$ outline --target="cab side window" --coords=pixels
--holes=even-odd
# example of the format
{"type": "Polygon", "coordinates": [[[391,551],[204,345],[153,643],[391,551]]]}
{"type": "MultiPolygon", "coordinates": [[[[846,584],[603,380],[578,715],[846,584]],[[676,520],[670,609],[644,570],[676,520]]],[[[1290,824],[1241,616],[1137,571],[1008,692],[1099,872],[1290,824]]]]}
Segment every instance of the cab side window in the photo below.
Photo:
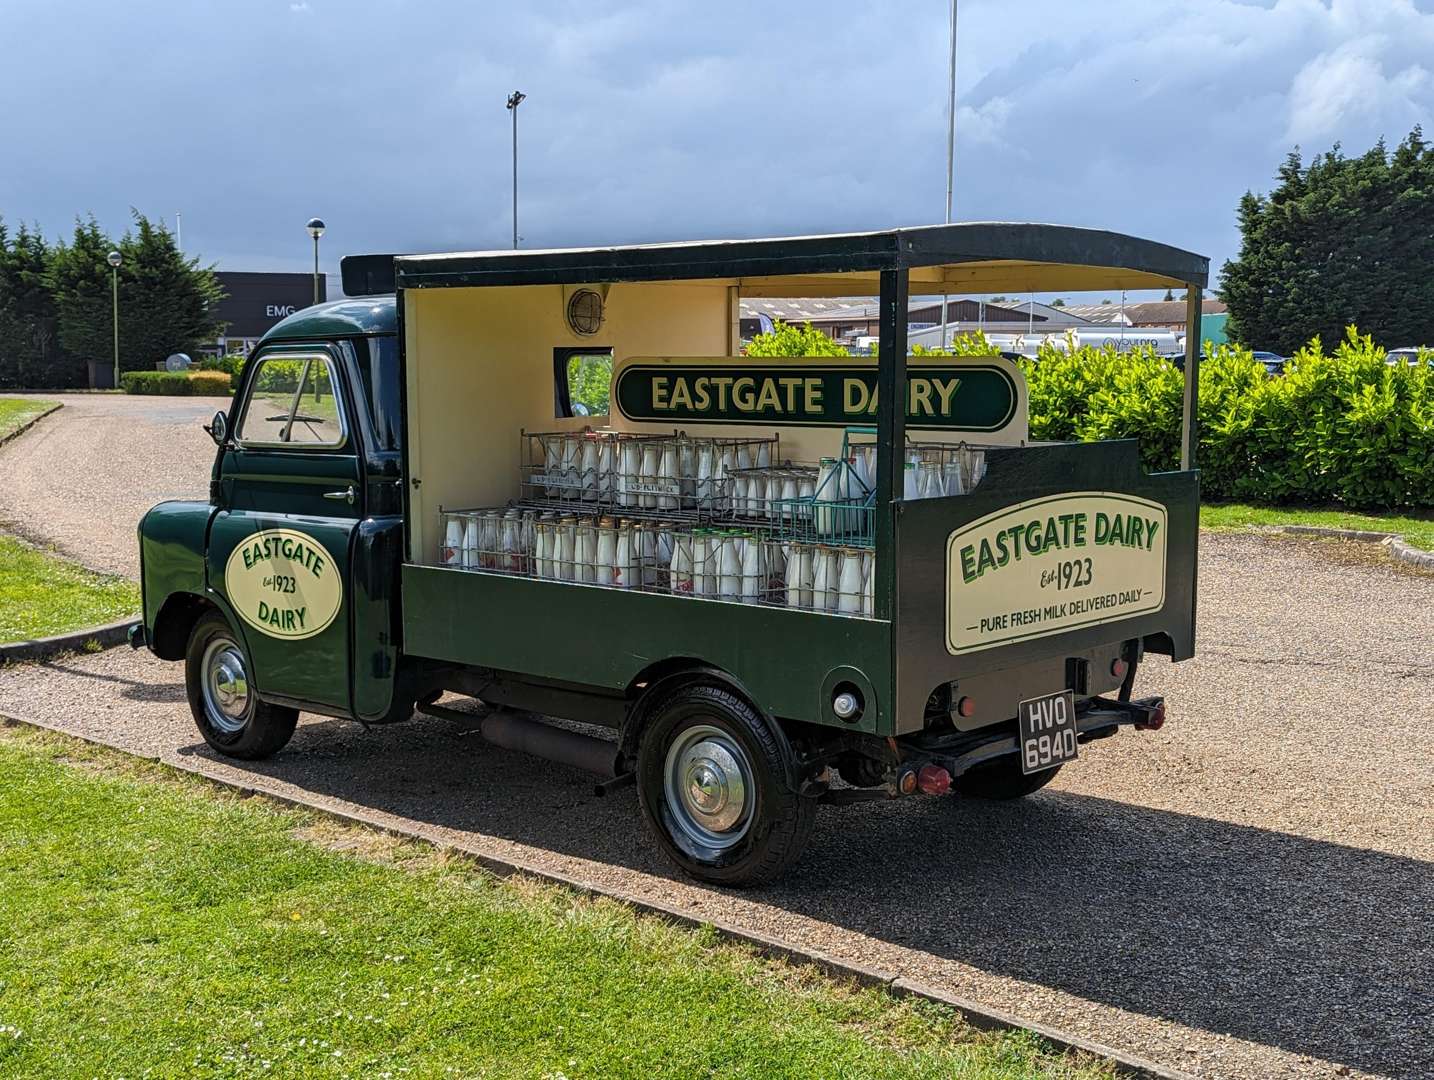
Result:
{"type": "Polygon", "coordinates": [[[345,434],[336,391],[337,382],[333,361],[325,356],[267,355],[256,361],[256,369],[251,379],[249,397],[238,427],[237,438],[240,444],[316,447],[334,447],[343,444],[345,434]]]}

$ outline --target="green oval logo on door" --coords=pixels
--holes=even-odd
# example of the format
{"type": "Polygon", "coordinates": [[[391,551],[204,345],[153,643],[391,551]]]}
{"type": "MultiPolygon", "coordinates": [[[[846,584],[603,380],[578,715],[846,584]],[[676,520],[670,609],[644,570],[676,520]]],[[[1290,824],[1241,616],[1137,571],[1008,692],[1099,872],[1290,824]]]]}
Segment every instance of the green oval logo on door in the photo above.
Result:
{"type": "Polygon", "coordinates": [[[304,533],[288,529],[262,530],[245,539],[231,554],[225,568],[225,587],[232,605],[244,621],[269,636],[294,640],[309,638],[323,631],[334,621],[344,599],[341,577],[323,543],[304,533]]]}

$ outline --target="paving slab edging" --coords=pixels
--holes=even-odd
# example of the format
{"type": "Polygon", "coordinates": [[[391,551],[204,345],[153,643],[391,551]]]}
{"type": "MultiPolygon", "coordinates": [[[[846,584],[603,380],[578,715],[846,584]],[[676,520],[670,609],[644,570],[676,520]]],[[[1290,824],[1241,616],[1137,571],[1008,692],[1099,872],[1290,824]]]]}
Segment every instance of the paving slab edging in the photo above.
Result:
{"type": "Polygon", "coordinates": [[[1423,569],[1434,570],[1434,551],[1428,551],[1413,547],[1398,534],[1383,532],[1300,525],[1276,526],[1280,531],[1291,534],[1327,537],[1383,545],[1391,558],[1423,569]]]}
{"type": "Polygon", "coordinates": [[[25,726],[60,734],[185,773],[222,787],[324,815],[335,820],[405,839],[417,840],[464,857],[500,877],[523,875],[572,890],[587,896],[613,899],[634,909],[689,928],[710,928],[727,940],[742,943],[764,955],[818,968],[828,975],[870,987],[881,987],[898,996],[918,997],[954,1009],[971,1027],[985,1031],[1030,1032],[1062,1051],[1085,1053],[1110,1063],[1118,1075],[1149,1080],[1197,1080],[1193,1076],[1035,1021],[1030,1021],[895,973],[847,961],[816,949],[796,945],[719,919],[700,917],[620,889],[600,885],[583,878],[531,865],[519,859],[503,858],[443,835],[440,830],[408,819],[392,819],[357,806],[299,798],[266,782],[269,778],[249,774],[243,783],[224,773],[228,766],[199,757],[170,752],[156,756],[144,754],[99,737],[75,732],[50,723],[0,712],[0,726],[25,726]]]}
{"type": "Polygon", "coordinates": [[[119,621],[50,637],[0,644],[0,668],[9,663],[43,660],[65,653],[100,651],[126,643],[128,630],[139,618],[135,615],[119,621]]]}
{"type": "Polygon", "coordinates": [[[63,403],[57,402],[22,424],[14,430],[0,437],[0,448],[27,431],[42,419],[64,407],[63,403]]]}

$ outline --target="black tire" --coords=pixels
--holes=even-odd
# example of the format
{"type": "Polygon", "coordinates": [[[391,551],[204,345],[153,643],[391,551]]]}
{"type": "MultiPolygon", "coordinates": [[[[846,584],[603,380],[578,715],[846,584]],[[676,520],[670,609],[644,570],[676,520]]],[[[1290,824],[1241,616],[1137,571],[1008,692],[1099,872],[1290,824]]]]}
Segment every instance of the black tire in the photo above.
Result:
{"type": "Polygon", "coordinates": [[[786,780],[790,751],[785,739],[748,701],[720,686],[699,683],[675,690],[656,706],[638,749],[637,780],[645,820],[664,852],[683,872],[702,881],[729,886],[753,885],[773,881],[797,861],[811,833],[816,816],[816,799],[796,794],[786,780]],[[669,796],[669,776],[712,777],[714,767],[721,778],[730,772],[742,778],[741,812],[729,827],[721,819],[737,803],[725,797],[734,787],[720,782],[702,787],[693,779],[682,787],[693,792],[718,791],[717,811],[710,817],[678,793],[676,808],[669,796]],[[744,791],[749,781],[753,791],[749,799],[744,791]],[[718,827],[704,832],[707,822],[718,827]],[[723,771],[724,762],[737,767],[723,771]]]}
{"type": "Polygon", "coordinates": [[[221,755],[250,761],[271,756],[289,742],[298,720],[298,711],[260,701],[248,673],[252,670],[241,640],[222,616],[212,612],[200,618],[191,632],[186,653],[186,687],[189,704],[198,728],[205,741],[221,755]],[[213,674],[214,678],[206,691],[206,683],[213,674]]]}
{"type": "Polygon", "coordinates": [[[1046,786],[1060,771],[1061,765],[1028,775],[1021,772],[1020,763],[1015,754],[1007,754],[967,771],[953,780],[954,791],[961,797],[1005,801],[1027,796],[1046,786]]]}

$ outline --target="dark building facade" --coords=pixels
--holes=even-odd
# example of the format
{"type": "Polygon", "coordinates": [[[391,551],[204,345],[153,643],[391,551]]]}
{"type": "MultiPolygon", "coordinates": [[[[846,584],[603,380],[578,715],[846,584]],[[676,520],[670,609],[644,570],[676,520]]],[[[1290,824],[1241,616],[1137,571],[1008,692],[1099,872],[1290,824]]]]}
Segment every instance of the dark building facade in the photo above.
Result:
{"type": "MultiPolygon", "coordinates": [[[[216,318],[224,324],[220,336],[208,352],[228,354],[237,353],[247,355],[264,333],[284,318],[313,303],[314,279],[311,273],[221,272],[215,274],[227,297],[218,304],[216,318]]],[[[320,301],[326,299],[327,283],[324,275],[319,276],[320,301]]]]}

